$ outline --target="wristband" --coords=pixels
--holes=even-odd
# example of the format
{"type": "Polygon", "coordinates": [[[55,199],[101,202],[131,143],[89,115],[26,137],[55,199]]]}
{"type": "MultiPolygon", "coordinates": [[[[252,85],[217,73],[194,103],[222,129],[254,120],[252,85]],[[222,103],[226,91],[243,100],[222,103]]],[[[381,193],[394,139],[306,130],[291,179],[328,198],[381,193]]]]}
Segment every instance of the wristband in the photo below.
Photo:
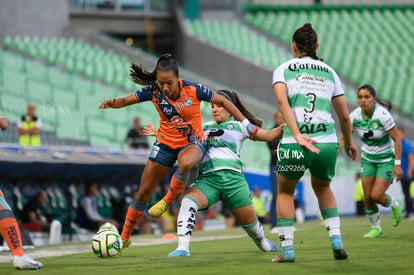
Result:
{"type": "Polygon", "coordinates": [[[254,125],[246,118],[241,122],[242,124],[247,130],[249,134],[251,133],[254,127],[254,125]]]}
{"type": "Polygon", "coordinates": [[[399,159],[395,159],[394,164],[395,165],[401,165],[401,160],[399,159]]]}

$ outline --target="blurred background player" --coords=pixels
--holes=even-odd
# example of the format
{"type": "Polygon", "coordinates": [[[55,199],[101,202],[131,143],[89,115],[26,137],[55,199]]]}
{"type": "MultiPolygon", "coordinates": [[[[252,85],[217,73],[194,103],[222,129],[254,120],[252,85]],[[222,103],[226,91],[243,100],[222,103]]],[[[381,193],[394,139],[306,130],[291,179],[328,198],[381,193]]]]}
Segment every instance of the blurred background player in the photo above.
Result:
{"type": "Polygon", "coordinates": [[[356,209],[356,214],[357,216],[361,216],[365,215],[365,211],[364,196],[363,186],[362,182],[361,175],[360,173],[356,173],[355,176],[355,183],[354,194],[354,198],[356,209]]]}
{"type": "Polygon", "coordinates": [[[261,224],[265,224],[266,220],[265,201],[261,196],[261,191],[259,187],[257,186],[256,185],[253,189],[252,196],[252,202],[255,209],[258,220],[261,224]]]}
{"type": "Polygon", "coordinates": [[[320,60],[316,53],[319,46],[317,34],[310,23],[306,23],[295,31],[292,37],[291,46],[294,58],[280,65],[273,73],[273,88],[279,109],[286,124],[284,128],[283,137],[279,145],[277,173],[278,183],[277,214],[277,222],[279,237],[281,244],[281,253],[273,262],[295,262],[295,252],[293,247],[294,233],[294,218],[295,214],[294,199],[295,187],[307,168],[310,170],[312,187],[318,200],[319,206],[329,237],[335,259],[339,260],[348,258],[348,254],[344,248],[341,234],[339,213],[335,197],[330,187],[331,180],[334,175],[337,155],[337,145],[338,139],[335,131],[334,122],[328,107],[332,105],[339,118],[341,130],[344,136],[346,153],[354,161],[358,150],[352,141],[350,120],[340,79],[334,70],[320,60]]]}
{"type": "Polygon", "coordinates": [[[42,120],[35,115],[35,105],[30,102],[27,106],[27,113],[21,117],[18,123],[19,144],[25,146],[41,146],[41,141],[40,132],[42,125],[42,120]]]}
{"type": "Polygon", "coordinates": [[[178,168],[171,180],[170,187],[164,198],[148,210],[149,214],[155,217],[159,217],[168,210],[169,206],[187,185],[192,167],[199,163],[206,150],[205,139],[202,129],[200,104],[201,100],[211,102],[221,105],[233,115],[237,120],[242,121],[252,132],[253,126],[225,96],[216,93],[203,85],[180,79],[178,64],[169,54],[164,54],[159,58],[153,71],[148,73],[142,67],[135,64],[131,64],[130,77],[135,83],[147,86],[142,89],[124,97],[118,97],[102,102],[99,107],[100,109],[113,108],[119,108],[151,100],[160,115],[160,128],[142,175],[136,199],[133,200],[128,210],[121,236],[124,241],[124,248],[129,246],[131,233],[136,224],[142,217],[148,201],[159,184],[165,177],[173,165],[178,161],[178,168]]]}
{"type": "Polygon", "coordinates": [[[30,200],[24,205],[21,215],[22,228],[34,232],[42,232],[49,233],[49,244],[60,243],[62,240],[62,225],[59,220],[53,219],[50,223],[49,220],[48,213],[46,213],[44,205],[47,199],[47,194],[45,190],[39,190],[36,194],[34,198],[30,200]]]}
{"type": "Polygon", "coordinates": [[[143,132],[143,129],[140,124],[140,118],[136,117],[135,117],[133,121],[133,127],[129,130],[125,139],[125,141],[131,149],[148,149],[149,147],[147,139],[143,132]]]}
{"type": "MultiPolygon", "coordinates": [[[[19,227],[14,215],[9,205],[6,201],[3,193],[0,188],[0,232],[3,238],[6,242],[13,256],[13,266],[17,269],[39,269],[43,267],[42,263],[34,260],[29,256],[24,254],[22,247],[22,240],[19,227]]],[[[8,121],[5,117],[0,117],[0,127],[4,132],[8,127],[8,121]]]]}
{"type": "MultiPolygon", "coordinates": [[[[275,234],[277,231],[277,218],[276,211],[277,189],[277,179],[276,175],[277,157],[277,148],[280,140],[275,140],[266,143],[268,147],[271,155],[270,160],[269,174],[271,186],[272,196],[269,215],[270,221],[270,232],[275,234]]],[[[273,128],[277,127],[284,123],[283,118],[280,111],[277,111],[274,115],[274,124],[273,128]]]]}
{"type": "Polygon", "coordinates": [[[401,153],[401,168],[403,172],[402,176],[401,181],[402,190],[404,195],[405,209],[405,217],[410,218],[412,212],[414,216],[413,209],[413,201],[410,195],[410,185],[413,178],[412,174],[413,162],[413,149],[411,145],[410,140],[406,137],[404,128],[402,126],[398,128],[398,132],[401,139],[402,152],[401,153]]]}
{"type": "Polygon", "coordinates": [[[76,221],[79,226],[90,230],[95,231],[102,225],[108,222],[114,225],[118,228],[120,228],[120,224],[114,219],[108,217],[104,217],[98,212],[98,208],[96,202],[96,196],[98,193],[98,185],[95,181],[90,181],[85,184],[85,192],[83,196],[79,199],[79,205],[77,210],[76,221]]]}
{"type": "MultiPolygon", "coordinates": [[[[403,172],[401,168],[401,140],[396,125],[392,116],[389,111],[392,107],[390,102],[378,98],[374,87],[368,84],[362,84],[357,91],[358,106],[350,115],[352,126],[357,132],[361,139],[362,144],[361,149],[361,175],[363,187],[365,207],[368,218],[371,225],[371,231],[364,235],[364,237],[378,237],[382,235],[382,231],[380,223],[380,213],[377,204],[391,208],[392,212],[392,222],[394,226],[398,226],[401,216],[401,202],[392,198],[392,196],[386,192],[393,180],[400,180],[402,176],[403,172]]],[[[342,136],[340,140],[342,143],[342,136]]]]}

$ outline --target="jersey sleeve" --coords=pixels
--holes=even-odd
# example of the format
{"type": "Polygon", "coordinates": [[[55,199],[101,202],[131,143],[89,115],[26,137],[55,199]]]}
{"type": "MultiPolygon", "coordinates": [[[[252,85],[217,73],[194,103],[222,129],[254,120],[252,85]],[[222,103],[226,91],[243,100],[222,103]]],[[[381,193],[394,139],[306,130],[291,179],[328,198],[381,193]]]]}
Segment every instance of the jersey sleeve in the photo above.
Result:
{"type": "Polygon", "coordinates": [[[382,109],[384,110],[381,110],[380,121],[384,128],[384,130],[388,132],[390,130],[396,126],[395,122],[391,114],[386,109],[382,109]]]}
{"type": "Polygon", "coordinates": [[[206,101],[211,102],[213,99],[215,95],[215,92],[211,89],[201,84],[196,84],[196,90],[197,98],[201,101],[206,101]]]}
{"type": "Polygon", "coordinates": [[[342,86],[341,81],[339,77],[336,72],[333,72],[334,80],[334,91],[332,95],[332,98],[338,96],[344,95],[344,92],[342,86]]]}
{"type": "Polygon", "coordinates": [[[153,94],[153,92],[155,88],[154,86],[147,86],[135,92],[135,96],[137,100],[138,103],[145,102],[143,101],[148,101],[152,100],[153,94]]]}
{"type": "Polygon", "coordinates": [[[281,82],[282,83],[286,83],[286,80],[284,74],[284,70],[282,66],[279,66],[273,73],[273,77],[272,86],[273,86],[277,83],[281,82]]]}

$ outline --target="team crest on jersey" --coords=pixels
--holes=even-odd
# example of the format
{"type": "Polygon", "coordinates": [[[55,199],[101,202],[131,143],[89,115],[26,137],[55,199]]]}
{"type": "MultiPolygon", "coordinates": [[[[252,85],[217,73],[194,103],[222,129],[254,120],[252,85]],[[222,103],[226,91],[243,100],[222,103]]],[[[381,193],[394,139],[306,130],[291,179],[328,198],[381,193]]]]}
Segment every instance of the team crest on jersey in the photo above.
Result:
{"type": "Polygon", "coordinates": [[[227,125],[226,124],[226,129],[231,130],[235,129],[233,128],[235,127],[231,124],[227,125]]]}
{"type": "Polygon", "coordinates": [[[377,129],[378,128],[378,124],[375,120],[372,125],[374,129],[377,129]]]}
{"type": "Polygon", "coordinates": [[[181,102],[176,102],[174,105],[174,107],[177,109],[175,110],[182,111],[184,108],[184,104],[181,102]]]}
{"type": "Polygon", "coordinates": [[[173,116],[170,120],[171,122],[176,123],[180,123],[184,121],[182,117],[178,116],[173,116]]]}
{"type": "Polygon", "coordinates": [[[184,103],[185,106],[191,106],[192,105],[192,101],[191,98],[185,98],[184,103]]]}

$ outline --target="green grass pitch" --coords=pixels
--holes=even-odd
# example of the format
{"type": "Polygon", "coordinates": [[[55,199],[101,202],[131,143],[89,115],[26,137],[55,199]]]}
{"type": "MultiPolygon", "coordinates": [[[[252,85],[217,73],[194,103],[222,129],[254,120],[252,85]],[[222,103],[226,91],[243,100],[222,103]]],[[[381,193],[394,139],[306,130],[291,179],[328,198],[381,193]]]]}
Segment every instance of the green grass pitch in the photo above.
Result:
{"type": "MultiPolygon", "coordinates": [[[[91,250],[86,253],[58,257],[36,258],[44,263],[44,269],[30,272],[37,274],[158,274],[166,275],[171,274],[373,274],[413,274],[414,266],[414,220],[402,220],[398,227],[391,226],[391,216],[386,216],[382,218],[383,237],[371,239],[361,237],[369,231],[370,227],[366,218],[342,218],[342,232],[344,243],[349,255],[348,260],[334,261],[326,230],[321,221],[312,221],[296,225],[295,242],[296,262],[279,264],[271,262],[279,253],[264,253],[258,250],[240,227],[228,230],[194,232],[190,257],[168,258],[167,254],[176,248],[176,241],[165,244],[138,246],[133,246],[125,250],[122,255],[114,258],[101,259],[96,257],[91,250]],[[200,238],[209,240],[201,241],[200,238]]],[[[44,250],[56,251],[79,247],[79,251],[84,251],[90,243],[66,244],[56,246],[40,247],[28,255],[33,255],[44,250]]],[[[147,236],[133,237],[133,245],[148,243],[154,240],[160,240],[161,236],[147,236]]],[[[22,273],[14,269],[10,263],[0,263],[0,274],[22,273]]],[[[276,236],[267,232],[267,237],[278,243],[276,236]]]]}

